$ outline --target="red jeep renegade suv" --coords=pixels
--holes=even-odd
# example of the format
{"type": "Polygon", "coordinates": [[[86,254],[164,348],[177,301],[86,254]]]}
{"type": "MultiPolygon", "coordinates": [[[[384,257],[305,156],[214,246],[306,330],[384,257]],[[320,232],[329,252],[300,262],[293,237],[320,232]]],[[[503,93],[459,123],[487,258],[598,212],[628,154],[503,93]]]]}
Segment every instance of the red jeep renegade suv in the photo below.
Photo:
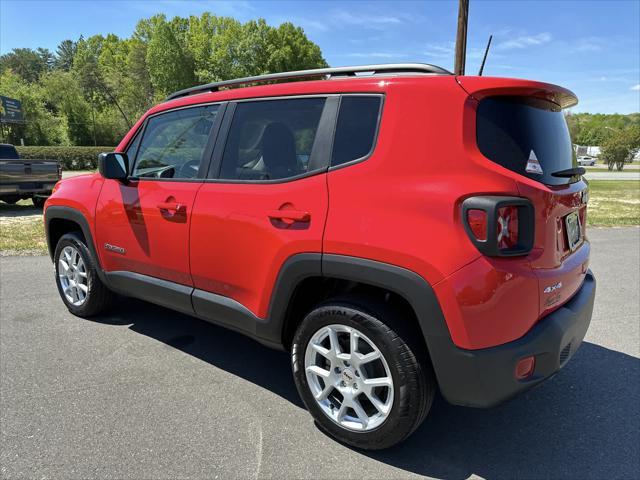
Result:
{"type": "Polygon", "coordinates": [[[177,92],[145,114],[112,153],[100,155],[98,173],[60,181],[46,204],[45,217],[48,244],[62,301],[73,314],[83,317],[98,314],[114,302],[114,292],[136,297],[242,332],[262,343],[291,352],[294,379],[302,399],[321,428],[344,443],[375,450],[391,446],[409,436],[428,414],[437,388],[451,404],[490,407],[549,378],[564,365],[580,345],[591,319],[596,283],[588,267],[590,246],[585,237],[587,186],[575,161],[562,109],[577,104],[575,94],[561,87],[533,81],[453,75],[441,68],[421,63],[335,68],[267,75],[210,84],[177,92]]]}

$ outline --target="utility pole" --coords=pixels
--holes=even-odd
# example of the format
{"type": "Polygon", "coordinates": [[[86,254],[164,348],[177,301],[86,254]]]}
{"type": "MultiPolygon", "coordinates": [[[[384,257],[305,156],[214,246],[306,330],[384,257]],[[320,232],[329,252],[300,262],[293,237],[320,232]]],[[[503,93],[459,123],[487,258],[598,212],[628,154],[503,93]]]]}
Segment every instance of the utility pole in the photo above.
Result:
{"type": "Polygon", "coordinates": [[[466,46],[467,40],[467,30],[468,16],[469,0],[459,0],[459,7],[455,53],[455,60],[454,73],[457,75],[465,75],[466,46]]]}

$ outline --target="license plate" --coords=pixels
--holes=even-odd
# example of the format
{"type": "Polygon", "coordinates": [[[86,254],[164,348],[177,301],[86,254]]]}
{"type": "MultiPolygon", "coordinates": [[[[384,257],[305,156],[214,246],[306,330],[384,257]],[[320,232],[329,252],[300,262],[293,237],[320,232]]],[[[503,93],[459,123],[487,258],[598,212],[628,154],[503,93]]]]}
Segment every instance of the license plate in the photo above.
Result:
{"type": "Polygon", "coordinates": [[[573,212],[565,217],[565,223],[567,235],[568,243],[570,250],[573,251],[578,247],[581,242],[582,238],[581,226],[579,217],[578,212],[573,212]]]}

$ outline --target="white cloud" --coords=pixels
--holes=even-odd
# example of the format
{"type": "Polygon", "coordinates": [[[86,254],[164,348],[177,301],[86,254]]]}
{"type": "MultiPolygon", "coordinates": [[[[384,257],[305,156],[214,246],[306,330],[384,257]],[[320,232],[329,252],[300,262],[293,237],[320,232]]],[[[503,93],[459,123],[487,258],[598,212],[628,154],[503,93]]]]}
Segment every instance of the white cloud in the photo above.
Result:
{"type": "Polygon", "coordinates": [[[494,47],[498,50],[503,50],[520,49],[532,46],[536,46],[548,43],[552,40],[552,35],[546,31],[535,35],[522,35],[499,43],[494,47]]]}
{"type": "MultiPolygon", "coordinates": [[[[432,44],[427,44],[427,45],[423,53],[427,58],[442,59],[454,59],[455,51],[455,42],[444,42],[446,43],[432,44]]],[[[467,46],[467,60],[477,60],[482,59],[486,47],[471,47],[467,46]]],[[[503,58],[503,55],[493,52],[493,48],[491,48],[488,57],[492,60],[503,58]]]]}
{"type": "Polygon", "coordinates": [[[636,91],[640,91],[640,84],[637,84],[633,86],[632,85],[631,90],[636,91]]]}
{"type": "Polygon", "coordinates": [[[455,42],[446,42],[448,43],[436,44],[428,44],[424,52],[425,55],[430,58],[447,58],[452,59],[454,55],[455,49],[455,42]]]}
{"type": "Polygon", "coordinates": [[[384,30],[407,21],[407,18],[401,16],[389,15],[364,14],[356,15],[346,10],[333,10],[319,18],[297,17],[290,17],[285,19],[301,26],[306,30],[322,32],[326,32],[336,27],[357,27],[361,29],[367,28],[377,30],[384,30]]]}
{"type": "Polygon", "coordinates": [[[331,18],[332,21],[345,25],[354,25],[367,27],[380,26],[396,25],[402,23],[403,21],[400,17],[389,15],[373,15],[361,14],[357,15],[345,10],[340,10],[332,13],[331,18]]]}

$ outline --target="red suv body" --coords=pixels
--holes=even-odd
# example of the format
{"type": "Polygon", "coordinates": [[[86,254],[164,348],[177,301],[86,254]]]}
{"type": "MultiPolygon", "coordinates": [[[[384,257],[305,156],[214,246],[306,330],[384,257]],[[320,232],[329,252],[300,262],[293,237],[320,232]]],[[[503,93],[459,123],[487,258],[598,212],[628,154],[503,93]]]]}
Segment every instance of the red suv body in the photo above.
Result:
{"type": "MultiPolygon", "coordinates": [[[[376,74],[223,89],[223,85],[182,93],[148,111],[117,146],[117,153],[101,158],[101,173],[71,178],[60,182],[46,204],[45,217],[50,251],[56,262],[59,239],[74,230],[85,244],[100,282],[108,289],[154,302],[248,334],[264,344],[290,350],[304,316],[329,299],[354,295],[385,303],[402,318],[396,328],[414,351],[424,351],[423,360],[445,398],[455,404],[484,407],[494,405],[554,374],[574,353],[586,333],[592,313],[596,282],[588,268],[590,247],[584,233],[588,187],[575,163],[562,109],[578,102],[571,91],[542,82],[484,77],[457,77],[437,68],[371,68],[376,74]]],[[[388,442],[367,444],[351,438],[357,423],[334,419],[325,428],[350,444],[374,448],[388,446],[388,442]]],[[[61,295],[72,312],[88,316],[73,285],[60,280],[61,295]]],[[[353,373],[347,365],[336,382],[338,392],[353,373]]]]}

